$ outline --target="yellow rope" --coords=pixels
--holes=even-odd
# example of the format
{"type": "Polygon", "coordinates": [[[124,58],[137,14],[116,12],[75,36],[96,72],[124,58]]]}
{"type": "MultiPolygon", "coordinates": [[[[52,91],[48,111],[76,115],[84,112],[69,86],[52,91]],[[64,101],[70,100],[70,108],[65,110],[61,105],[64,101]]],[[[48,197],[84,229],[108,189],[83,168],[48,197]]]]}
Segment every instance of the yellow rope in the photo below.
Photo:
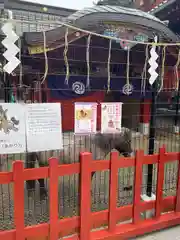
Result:
{"type": "Polygon", "coordinates": [[[44,50],[45,64],[45,70],[44,74],[42,78],[41,84],[43,84],[46,79],[48,72],[48,61],[46,47],[47,43],[46,45],[46,34],[44,30],[43,32],[43,36],[44,50]]]}
{"type": "Polygon", "coordinates": [[[162,52],[162,65],[161,70],[160,83],[160,87],[158,91],[158,93],[161,92],[162,88],[163,90],[164,76],[165,65],[166,55],[166,46],[164,46],[162,52]]]}
{"type": "Polygon", "coordinates": [[[145,54],[145,61],[142,74],[141,83],[141,94],[145,95],[146,86],[147,74],[147,68],[148,56],[149,58],[148,54],[148,50],[149,46],[147,44],[145,54]]]}
{"type": "Polygon", "coordinates": [[[110,68],[111,54],[112,41],[110,38],[109,42],[109,46],[108,61],[107,65],[108,77],[107,90],[109,93],[110,89],[110,83],[111,77],[110,68]]]}
{"type": "Polygon", "coordinates": [[[69,74],[70,76],[69,71],[69,64],[67,55],[68,49],[68,28],[66,28],[65,37],[64,35],[65,39],[65,43],[64,50],[63,56],[64,54],[64,60],[66,68],[66,71],[65,84],[68,84],[69,80],[69,74]]]}
{"type": "Polygon", "coordinates": [[[87,39],[87,43],[86,54],[87,70],[87,78],[86,87],[88,88],[90,84],[90,71],[89,56],[89,50],[91,38],[91,35],[89,35],[87,39]]]}
{"type": "Polygon", "coordinates": [[[178,69],[180,64],[180,50],[179,48],[178,57],[175,67],[176,79],[176,91],[178,91],[179,87],[179,73],[178,69]]]}

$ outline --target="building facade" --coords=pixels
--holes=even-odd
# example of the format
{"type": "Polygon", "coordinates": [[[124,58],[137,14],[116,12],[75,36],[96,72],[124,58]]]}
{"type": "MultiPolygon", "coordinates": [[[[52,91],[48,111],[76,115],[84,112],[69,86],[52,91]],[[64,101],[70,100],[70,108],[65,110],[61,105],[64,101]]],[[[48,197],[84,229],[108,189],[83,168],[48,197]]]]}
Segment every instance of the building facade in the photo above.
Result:
{"type": "Polygon", "coordinates": [[[0,0],[0,5],[1,13],[3,9],[12,11],[14,19],[19,21],[19,22],[16,26],[16,30],[19,35],[22,35],[23,32],[34,32],[56,28],[59,24],[54,23],[55,21],[60,22],[65,18],[76,11],[76,10],[50,6],[22,1],[16,0],[10,0],[8,1],[0,0]]]}

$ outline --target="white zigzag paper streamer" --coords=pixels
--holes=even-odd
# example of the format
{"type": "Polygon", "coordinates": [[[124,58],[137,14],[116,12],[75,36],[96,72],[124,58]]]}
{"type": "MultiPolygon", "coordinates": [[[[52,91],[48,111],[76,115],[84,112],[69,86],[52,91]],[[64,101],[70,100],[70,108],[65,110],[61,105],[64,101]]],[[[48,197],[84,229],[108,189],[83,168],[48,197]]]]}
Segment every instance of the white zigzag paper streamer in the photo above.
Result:
{"type": "Polygon", "coordinates": [[[3,68],[4,71],[10,74],[11,73],[12,73],[15,68],[20,64],[20,61],[16,56],[17,53],[21,51],[20,50],[15,44],[15,43],[19,38],[15,32],[14,32],[12,23],[8,22],[6,23],[5,23],[1,29],[4,34],[5,34],[6,38],[2,41],[2,45],[7,49],[4,53],[3,55],[4,57],[8,62],[3,68]]]}

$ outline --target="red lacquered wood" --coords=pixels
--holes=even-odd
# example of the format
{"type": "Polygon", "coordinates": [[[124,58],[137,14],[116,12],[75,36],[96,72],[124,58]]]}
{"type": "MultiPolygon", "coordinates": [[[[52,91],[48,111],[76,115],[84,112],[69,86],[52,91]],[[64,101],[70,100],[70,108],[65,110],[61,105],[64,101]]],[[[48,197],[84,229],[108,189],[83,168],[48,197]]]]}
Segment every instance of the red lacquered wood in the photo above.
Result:
{"type": "Polygon", "coordinates": [[[80,205],[80,240],[90,240],[91,219],[91,168],[92,154],[85,152],[80,154],[81,173],[80,180],[80,190],[81,194],[80,205]]]}
{"type": "MultiPolygon", "coordinates": [[[[178,168],[177,183],[176,198],[175,210],[176,212],[180,212],[180,161],[178,163],[178,168]]],[[[179,154],[179,158],[176,160],[180,160],[180,153],[179,154]]]]}
{"type": "Polygon", "coordinates": [[[40,167],[40,168],[24,169],[23,175],[24,181],[30,180],[34,180],[48,178],[49,168],[50,167],[40,167]]]}
{"type": "MultiPolygon", "coordinates": [[[[54,162],[50,163],[50,167],[46,167],[37,169],[23,169],[23,165],[21,161],[16,161],[13,166],[13,172],[7,173],[8,172],[0,173],[0,184],[14,182],[14,199],[15,209],[14,216],[16,229],[8,231],[0,231],[0,239],[13,240],[25,240],[23,239],[31,240],[44,239],[50,234],[50,239],[54,239],[66,236],[80,230],[80,239],[109,239],[126,239],[149,232],[178,224],[180,222],[179,203],[179,186],[180,178],[178,173],[177,197],[172,196],[162,199],[162,191],[164,172],[164,162],[171,161],[180,160],[180,153],[165,153],[165,149],[161,147],[159,155],[144,156],[142,151],[138,151],[135,158],[126,158],[130,161],[126,165],[125,158],[116,158],[116,160],[110,161],[92,161],[90,153],[81,153],[81,164],[73,164],[62,166],[53,165],[54,162]],[[32,180],[50,176],[50,224],[46,223],[33,226],[24,227],[24,180],[32,180]],[[69,175],[81,172],[81,180],[80,184],[81,190],[81,196],[80,217],[75,217],[58,220],[58,214],[57,204],[54,205],[58,198],[58,175],[69,175]],[[114,195],[110,199],[110,205],[108,210],[92,213],[90,212],[91,204],[91,198],[90,194],[91,184],[91,170],[105,170],[111,169],[110,184],[110,195],[114,195]],[[135,177],[135,186],[134,201],[133,205],[116,208],[116,194],[115,189],[117,185],[116,181],[117,177],[113,172],[121,166],[132,166],[136,164],[135,177]],[[157,197],[157,201],[141,202],[140,200],[142,177],[142,164],[152,164],[158,162],[159,167],[158,172],[157,197]],[[151,209],[156,207],[156,218],[140,222],[140,213],[151,209]],[[98,230],[95,232],[91,232],[91,227],[99,227],[104,224],[109,225],[109,230],[98,230]],[[133,224],[126,224],[122,226],[116,225],[116,222],[128,220],[134,218],[133,224]],[[173,211],[175,207],[176,213],[167,213],[160,217],[161,212],[173,211]]],[[[68,239],[74,240],[79,239],[79,235],[71,235],[68,239]]]]}
{"type": "Polygon", "coordinates": [[[154,164],[158,163],[159,155],[160,154],[154,154],[152,155],[148,155],[144,156],[143,163],[144,164],[154,164]]]}
{"type": "Polygon", "coordinates": [[[59,165],[58,168],[58,175],[61,176],[76,174],[79,174],[80,172],[80,165],[79,163],[75,163],[73,164],[69,164],[59,165]]]}
{"type": "Polygon", "coordinates": [[[13,172],[14,190],[14,222],[16,230],[16,235],[15,239],[18,240],[23,240],[25,239],[24,228],[24,187],[23,170],[24,172],[23,162],[21,161],[17,161],[13,163],[13,172]]]}
{"type": "Polygon", "coordinates": [[[165,162],[175,161],[176,160],[180,160],[180,152],[170,152],[166,153],[166,155],[165,162]]]}
{"type": "Polygon", "coordinates": [[[161,216],[160,218],[156,219],[149,219],[144,221],[139,224],[127,224],[119,225],[116,227],[116,231],[112,233],[105,229],[94,232],[91,232],[91,240],[97,240],[95,239],[102,240],[111,240],[128,239],[141,235],[143,235],[147,233],[152,233],[150,232],[154,231],[170,227],[179,224],[180,220],[180,214],[174,213],[168,213],[166,214],[161,216]]]}
{"type": "Polygon", "coordinates": [[[50,229],[49,236],[50,240],[57,240],[59,231],[58,230],[58,159],[56,158],[53,158],[49,159],[49,198],[50,216],[50,229]]]}
{"type": "Polygon", "coordinates": [[[133,223],[137,224],[140,220],[140,210],[141,194],[142,176],[142,169],[143,165],[142,165],[144,158],[144,152],[140,150],[139,149],[136,153],[135,160],[135,171],[134,188],[134,193],[133,210],[133,223]]]}
{"type": "Polygon", "coordinates": [[[115,230],[116,226],[116,217],[117,201],[117,197],[118,179],[118,169],[119,153],[117,152],[111,152],[110,161],[110,176],[109,193],[109,231],[113,232],[115,230]]]}
{"type": "Polygon", "coordinates": [[[7,184],[13,181],[13,173],[11,172],[0,172],[0,184],[7,184]]]}
{"type": "Polygon", "coordinates": [[[108,160],[93,160],[91,164],[91,168],[92,172],[99,171],[109,170],[110,168],[110,161],[108,160]]]}
{"type": "Polygon", "coordinates": [[[164,175],[164,168],[165,152],[165,148],[163,147],[164,148],[160,148],[159,153],[158,170],[157,176],[157,180],[156,197],[156,201],[155,216],[156,218],[160,217],[161,213],[162,204],[163,192],[164,175]]]}

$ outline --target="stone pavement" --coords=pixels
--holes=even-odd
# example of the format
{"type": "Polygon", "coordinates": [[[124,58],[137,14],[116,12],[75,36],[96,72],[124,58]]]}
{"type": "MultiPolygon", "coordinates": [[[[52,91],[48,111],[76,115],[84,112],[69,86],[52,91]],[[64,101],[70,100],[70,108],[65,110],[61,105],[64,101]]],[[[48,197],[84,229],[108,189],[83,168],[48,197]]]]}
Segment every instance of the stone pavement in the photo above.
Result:
{"type": "Polygon", "coordinates": [[[141,240],[172,240],[170,239],[175,240],[180,240],[180,226],[176,226],[176,227],[166,229],[161,231],[155,232],[154,233],[139,237],[138,237],[134,239],[141,240]]]}

